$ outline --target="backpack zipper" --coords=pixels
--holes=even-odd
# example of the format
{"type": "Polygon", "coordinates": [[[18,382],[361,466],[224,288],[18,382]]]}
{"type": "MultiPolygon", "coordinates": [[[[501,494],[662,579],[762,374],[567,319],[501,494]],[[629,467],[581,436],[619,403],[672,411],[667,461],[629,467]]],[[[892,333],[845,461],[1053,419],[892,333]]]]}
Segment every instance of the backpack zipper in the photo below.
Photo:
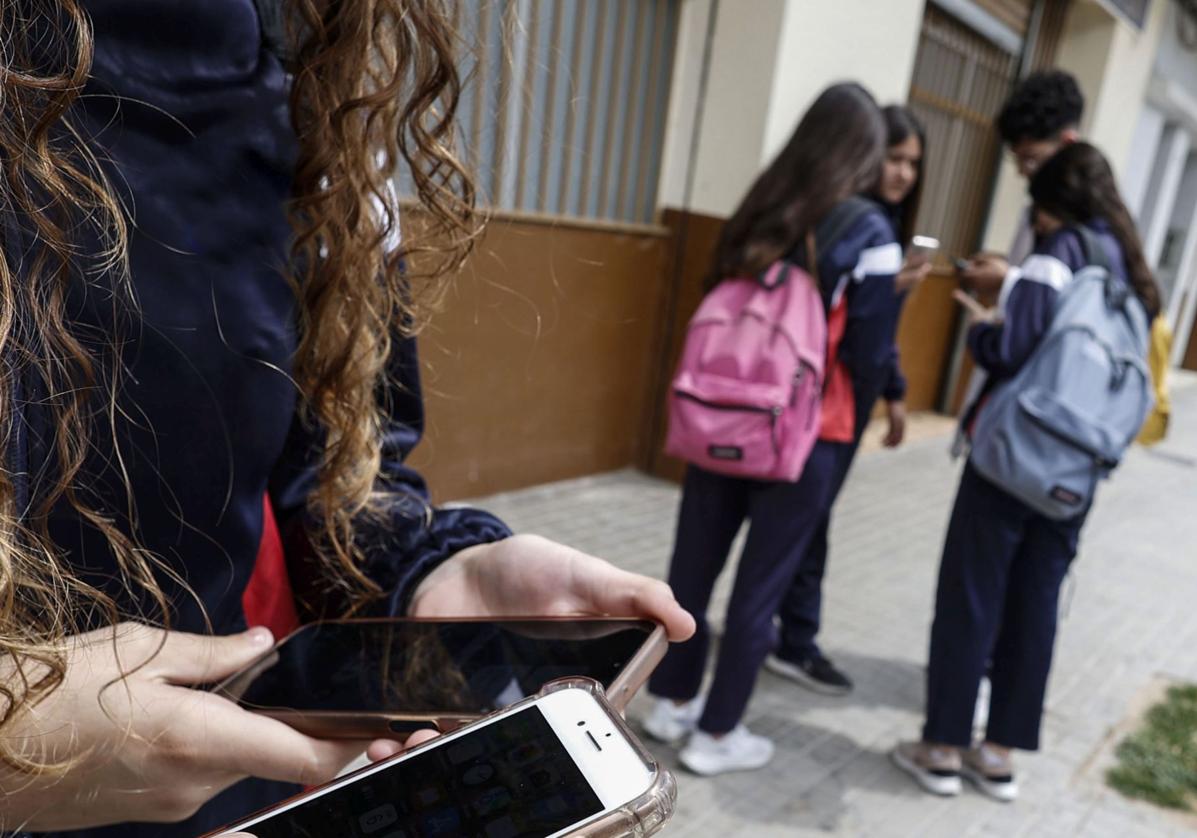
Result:
{"type": "Polygon", "coordinates": [[[777,422],[785,410],[782,406],[762,407],[743,405],[726,405],[714,403],[676,388],[673,393],[678,397],[701,405],[711,409],[724,411],[758,413],[770,416],[770,437],[775,457],[780,454],[780,444],[777,438],[777,422]]]}
{"type": "Polygon", "coordinates": [[[783,411],[782,406],[766,407],[761,407],[746,405],[727,405],[711,402],[684,391],[675,389],[674,394],[679,397],[716,410],[742,412],[752,412],[780,416],[783,411]]]}

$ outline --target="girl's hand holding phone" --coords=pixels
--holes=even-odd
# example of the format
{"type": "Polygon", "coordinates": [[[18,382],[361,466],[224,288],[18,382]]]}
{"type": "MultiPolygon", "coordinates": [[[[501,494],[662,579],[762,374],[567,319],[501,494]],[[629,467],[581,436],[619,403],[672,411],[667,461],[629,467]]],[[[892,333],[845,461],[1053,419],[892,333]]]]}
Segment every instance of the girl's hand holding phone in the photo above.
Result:
{"type": "Polygon", "coordinates": [[[1001,312],[995,307],[986,307],[972,296],[964,291],[957,288],[953,293],[953,297],[965,310],[970,326],[978,324],[996,324],[1001,322],[1001,312]]]}
{"type": "Polygon", "coordinates": [[[925,252],[912,250],[905,258],[903,265],[895,280],[895,290],[900,294],[911,291],[919,285],[925,279],[932,269],[931,259],[929,254],[925,252]]]}
{"type": "Polygon", "coordinates": [[[535,535],[516,535],[497,542],[469,547],[437,567],[421,582],[412,600],[411,617],[487,617],[584,615],[647,618],[664,625],[671,641],[687,640],[695,630],[694,618],[677,603],[669,586],[662,581],[618,569],[608,562],[535,535]]]}
{"type": "MultiPolygon", "coordinates": [[[[370,743],[321,741],[304,736],[281,722],[247,712],[223,697],[194,687],[227,677],[260,656],[274,640],[263,628],[228,637],[209,637],[165,631],[127,623],[70,638],[64,683],[50,695],[6,724],[4,734],[32,760],[50,765],[65,763],[65,770],[34,774],[4,768],[0,773],[4,805],[0,813],[0,830],[58,831],[134,821],[173,822],[185,819],[218,793],[248,776],[309,785],[329,781],[370,743]]],[[[381,756],[398,749],[398,745],[378,743],[371,750],[381,756]]],[[[16,676],[10,671],[2,676],[8,684],[16,676]]]]}

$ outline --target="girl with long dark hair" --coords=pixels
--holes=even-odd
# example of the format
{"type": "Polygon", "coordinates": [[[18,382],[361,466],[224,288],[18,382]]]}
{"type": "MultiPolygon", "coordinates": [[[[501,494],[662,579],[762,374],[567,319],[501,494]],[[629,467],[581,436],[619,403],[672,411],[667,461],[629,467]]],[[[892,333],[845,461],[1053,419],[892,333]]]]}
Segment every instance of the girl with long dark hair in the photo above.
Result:
{"type": "MultiPolygon", "coordinates": [[[[690,769],[705,774],[762,767],[772,757],[773,745],[766,738],[750,733],[741,721],[761,665],[774,643],[773,618],[782,596],[817,527],[835,473],[836,444],[820,440],[796,483],[762,481],[719,475],[692,465],[687,469],[669,578],[681,603],[699,619],[696,638],[671,650],[649,684],[658,699],[644,726],[656,739],[673,740],[691,734],[680,760],[690,769]],[[726,562],[733,539],[746,517],[752,521],[740,561],[712,683],[706,699],[698,696],[711,636],[705,616],[714,584],[726,562]]],[[[885,147],[885,123],[871,95],[857,84],[838,84],[823,92],[806,113],[786,146],[754,184],[723,230],[712,264],[712,285],[729,278],[758,276],[779,258],[791,259],[817,277],[826,312],[844,319],[839,372],[853,380],[883,381],[889,372],[895,276],[902,260],[891,225],[879,207],[870,207],[833,240],[820,239],[820,227],[843,204],[875,183],[885,147]],[[809,260],[805,241],[812,231],[817,257],[809,260]]],[[[849,399],[825,399],[824,423],[850,439],[854,408],[849,399]]]]}
{"type": "MultiPolygon", "coordinates": [[[[823,695],[844,695],[852,690],[852,680],[827,657],[816,642],[821,620],[822,586],[826,566],[832,507],[842,488],[877,400],[883,398],[890,427],[883,441],[887,447],[898,447],[904,439],[906,419],[906,380],[902,372],[896,342],[890,354],[890,371],[883,381],[867,378],[854,382],[855,426],[851,441],[839,444],[836,470],[833,477],[828,506],[783,601],[779,614],[781,625],[778,649],[765,660],[769,670],[823,695]]],[[[879,179],[867,194],[884,209],[898,241],[908,244],[913,237],[922,189],[922,177],[926,152],[925,131],[915,115],[903,105],[889,105],[882,110],[887,130],[887,146],[879,179]]],[[[896,327],[906,295],[924,279],[931,267],[928,253],[909,251],[896,280],[893,321],[896,327]]]]}
{"type": "MultiPolygon", "coordinates": [[[[962,773],[987,794],[1001,800],[1013,800],[1018,794],[1011,749],[1036,750],[1056,630],[1059,588],[1075,555],[1088,507],[1065,520],[1049,518],[982,476],[970,461],[965,467],[943,550],[929,656],[926,719],[921,742],[901,743],[893,752],[894,761],[929,791],[941,795],[959,794],[962,773]],[[988,663],[992,689],[985,741],[972,748],[972,723],[978,687],[988,663]]],[[[1031,183],[1037,241],[1034,254],[1024,263],[1006,301],[1004,320],[962,296],[974,320],[967,339],[976,363],[990,374],[987,390],[965,415],[972,419],[986,411],[985,399],[1027,363],[1051,325],[1059,296],[1078,270],[1100,257],[1131,290],[1149,322],[1160,310],[1160,296],[1131,217],[1118,192],[1113,172],[1101,152],[1087,143],[1066,146],[1037,170],[1031,183]]]]}
{"type": "Polygon", "coordinates": [[[679,640],[692,626],[664,585],[544,540],[518,536],[481,509],[434,509],[421,477],[403,463],[419,439],[423,420],[414,334],[479,232],[472,181],[452,153],[453,114],[460,93],[451,2],[398,0],[203,0],[1,0],[0,77],[0,435],[0,831],[74,838],[190,838],[332,776],[367,746],[380,758],[398,744],[319,741],[198,687],[221,680],[269,650],[272,632],[246,625],[256,558],[278,523],[287,566],[267,578],[294,583],[293,618],[375,615],[623,614],[657,619],[679,640]],[[389,182],[398,167],[408,170],[423,212],[402,242],[389,182]]]}

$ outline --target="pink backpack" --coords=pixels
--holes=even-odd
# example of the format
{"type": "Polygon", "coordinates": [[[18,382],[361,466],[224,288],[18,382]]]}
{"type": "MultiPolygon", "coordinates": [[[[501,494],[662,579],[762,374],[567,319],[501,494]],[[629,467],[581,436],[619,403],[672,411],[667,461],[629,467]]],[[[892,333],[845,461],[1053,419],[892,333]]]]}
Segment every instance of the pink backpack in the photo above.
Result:
{"type": "MultiPolygon", "coordinates": [[[[671,396],[665,452],[712,472],[738,477],[796,483],[821,431],[821,412],[828,353],[828,323],[817,280],[801,268],[783,259],[772,265],[762,278],[725,279],[709,293],[690,322],[671,396]]],[[[877,208],[873,202],[854,196],[838,204],[818,226],[814,234],[820,249],[832,248],[859,219],[877,208]]]]}
{"type": "Polygon", "coordinates": [[[783,260],[772,265],[761,281],[751,278],[726,279],[708,294],[689,324],[685,345],[672,386],[666,453],[716,473],[745,478],[797,482],[820,430],[820,407],[827,342],[826,316],[816,281],[804,270],[783,260]]]}

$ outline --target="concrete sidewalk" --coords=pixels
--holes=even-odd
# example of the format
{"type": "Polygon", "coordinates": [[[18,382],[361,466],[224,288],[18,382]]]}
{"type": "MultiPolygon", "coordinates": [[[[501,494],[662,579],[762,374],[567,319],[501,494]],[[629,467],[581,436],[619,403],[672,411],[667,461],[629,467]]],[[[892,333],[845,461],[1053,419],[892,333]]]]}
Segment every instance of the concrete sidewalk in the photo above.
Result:
{"type": "MultiPolygon", "coordinates": [[[[1102,492],[1083,537],[1082,551],[1063,593],[1063,614],[1048,702],[1043,752],[1020,758],[1023,797],[1014,805],[995,804],[967,788],[963,797],[944,801],[923,794],[890,764],[885,753],[898,739],[915,736],[921,723],[924,668],[939,551],[959,472],[947,459],[945,438],[922,439],[897,452],[875,452],[860,457],[836,510],[825,600],[824,649],[857,680],[856,692],[844,699],[821,698],[763,672],[746,719],[751,728],[777,741],[777,759],[765,770],[704,780],[679,770],[680,806],[668,836],[794,836],[827,834],[857,836],[1153,836],[1197,833],[1197,822],[1123,799],[1102,784],[1112,745],[1125,733],[1121,728],[1164,678],[1197,681],[1197,421],[1197,377],[1177,380],[1172,437],[1156,451],[1136,450],[1102,492]]],[[[669,559],[678,495],[676,487],[633,472],[620,472],[478,500],[520,531],[541,533],[649,575],[663,576],[669,559]]],[[[725,571],[711,613],[719,625],[732,573],[725,571]]],[[[677,770],[675,750],[659,746],[654,751],[677,770]]],[[[633,706],[632,717],[645,710],[643,696],[633,706]]]]}

